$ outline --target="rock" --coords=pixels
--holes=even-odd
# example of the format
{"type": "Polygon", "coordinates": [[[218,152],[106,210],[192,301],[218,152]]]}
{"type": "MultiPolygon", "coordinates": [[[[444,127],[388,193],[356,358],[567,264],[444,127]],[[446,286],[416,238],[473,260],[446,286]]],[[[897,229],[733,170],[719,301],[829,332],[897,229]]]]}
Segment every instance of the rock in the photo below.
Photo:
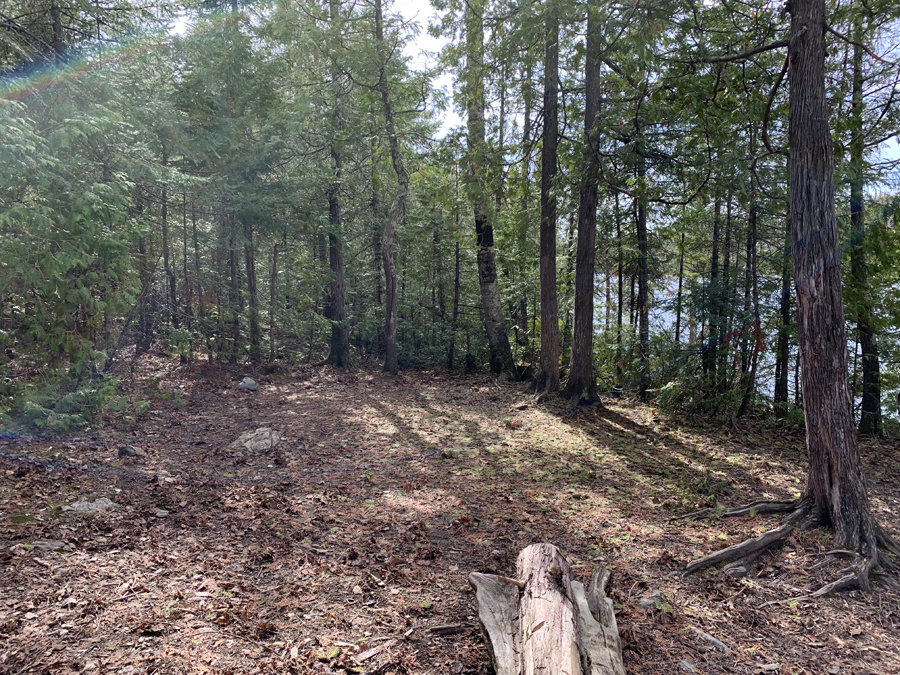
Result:
{"type": "Polygon", "coordinates": [[[109,509],[119,508],[119,505],[104,497],[91,501],[79,501],[62,507],[62,511],[71,511],[75,513],[97,513],[109,509]]]}
{"type": "Polygon", "coordinates": [[[682,671],[690,673],[696,673],[697,671],[695,666],[691,663],[685,659],[683,659],[679,662],[679,666],[682,671]]]}
{"type": "Polygon", "coordinates": [[[730,652],[730,648],[718,639],[707,633],[691,625],[689,629],[697,634],[700,638],[704,640],[720,651],[726,654],[730,652]]]}
{"type": "Polygon", "coordinates": [[[228,447],[235,449],[241,448],[253,452],[262,452],[267,451],[275,447],[282,439],[281,434],[267,427],[263,427],[252,431],[248,431],[244,433],[228,447]]]}
{"type": "Polygon", "coordinates": [[[120,447],[118,451],[118,457],[121,459],[135,457],[147,457],[147,452],[135,446],[126,445],[120,447]]]}
{"type": "Polygon", "coordinates": [[[645,596],[637,600],[636,604],[638,608],[647,611],[651,611],[664,602],[664,598],[662,592],[656,588],[647,596],[645,596]]]}
{"type": "Polygon", "coordinates": [[[31,543],[34,548],[43,551],[72,551],[71,547],[66,543],[61,541],[54,541],[35,541],[31,543]]]}
{"type": "Polygon", "coordinates": [[[758,674],[774,672],[778,672],[780,668],[780,664],[776,663],[770,664],[766,664],[756,663],[754,673],[758,674]]]}
{"type": "Polygon", "coordinates": [[[251,377],[245,376],[242,381],[238,386],[239,388],[249,390],[254,392],[258,390],[258,385],[251,377]]]}
{"type": "Polygon", "coordinates": [[[168,516],[169,515],[169,511],[168,510],[160,508],[156,510],[154,515],[158,518],[163,518],[168,516]]]}

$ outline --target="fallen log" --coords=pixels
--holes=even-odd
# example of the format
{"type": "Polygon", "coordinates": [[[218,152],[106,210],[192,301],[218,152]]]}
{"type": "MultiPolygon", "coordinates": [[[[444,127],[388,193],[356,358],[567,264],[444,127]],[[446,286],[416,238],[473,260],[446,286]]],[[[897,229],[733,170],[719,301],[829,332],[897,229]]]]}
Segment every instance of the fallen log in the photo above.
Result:
{"type": "Polygon", "coordinates": [[[471,573],[468,580],[475,590],[480,620],[485,632],[496,675],[532,675],[536,673],[551,675],[625,675],[618,630],[611,600],[604,593],[609,574],[605,569],[595,569],[588,587],[573,579],[569,565],[554,545],[544,543],[528,546],[518,555],[516,580],[491,574],[471,573]]]}

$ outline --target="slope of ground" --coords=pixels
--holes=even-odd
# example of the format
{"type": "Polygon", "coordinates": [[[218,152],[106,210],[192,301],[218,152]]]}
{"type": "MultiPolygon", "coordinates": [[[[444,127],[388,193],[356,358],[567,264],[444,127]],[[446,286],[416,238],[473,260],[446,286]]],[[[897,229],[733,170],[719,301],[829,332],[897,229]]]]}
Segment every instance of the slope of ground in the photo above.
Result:
{"type": "MultiPolygon", "coordinates": [[[[681,522],[671,517],[698,507],[796,496],[804,478],[803,435],[756,424],[725,432],[700,420],[678,421],[624,400],[575,411],[553,403],[536,407],[522,387],[445,373],[405,372],[396,380],[378,374],[311,368],[260,378],[255,394],[236,387],[244,373],[206,365],[182,366],[147,358],[122,386],[153,406],[135,421],[114,420],[101,429],[66,439],[5,435],[0,446],[0,673],[487,673],[490,669],[466,575],[473,570],[510,574],[519,549],[538,540],[556,543],[586,577],[595,564],[613,568],[612,585],[629,673],[873,673],[900,673],[900,593],[880,582],[869,595],[850,593],[809,602],[789,601],[835,576],[836,567],[813,570],[831,544],[827,531],[797,533],[783,548],[763,556],[747,578],[731,579],[715,573],[684,577],[686,561],[772,527],[769,516],[681,522]],[[272,452],[250,453],[228,447],[242,432],[269,426],[286,437],[272,452]],[[65,506],[106,497],[117,506],[92,514],[76,514],[65,506]],[[118,458],[121,445],[138,446],[148,457],[118,458]],[[725,643],[727,654],[702,638],[692,627],[725,643]]],[[[886,441],[863,448],[873,505],[882,523],[899,532],[898,443],[886,441]]]]}

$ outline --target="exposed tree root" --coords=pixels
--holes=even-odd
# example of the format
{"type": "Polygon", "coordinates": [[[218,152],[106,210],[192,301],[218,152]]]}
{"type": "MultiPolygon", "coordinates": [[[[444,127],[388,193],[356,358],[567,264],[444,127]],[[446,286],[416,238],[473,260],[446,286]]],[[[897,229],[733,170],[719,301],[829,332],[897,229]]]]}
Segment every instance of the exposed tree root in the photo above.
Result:
{"type": "MultiPolygon", "coordinates": [[[[780,526],[761,535],[707,555],[691,562],[686,567],[686,572],[691,573],[724,563],[723,572],[736,577],[746,575],[749,567],[765,549],[788,538],[795,529],[809,529],[822,523],[822,514],[810,501],[802,499],[794,502],[759,502],[721,512],[716,515],[723,516],[743,515],[750,513],[773,513],[791,511],[780,526]]],[[[838,572],[839,578],[825,585],[808,595],[798,597],[793,600],[817,598],[828,594],[857,588],[867,592],[870,588],[870,577],[878,570],[898,570],[898,565],[887,553],[900,554],[900,545],[878,524],[873,521],[871,529],[859,544],[859,550],[837,549],[827,552],[825,560],[813,566],[811,570],[820,569],[835,562],[838,556],[852,556],[852,563],[838,572]]],[[[682,517],[695,516],[712,511],[705,509],[682,517]]]]}
{"type": "Polygon", "coordinates": [[[796,510],[798,505],[796,500],[780,501],[761,500],[746,505],[718,511],[714,508],[705,508],[670,518],[671,521],[693,518],[701,518],[710,516],[723,517],[790,512],[796,510]]]}

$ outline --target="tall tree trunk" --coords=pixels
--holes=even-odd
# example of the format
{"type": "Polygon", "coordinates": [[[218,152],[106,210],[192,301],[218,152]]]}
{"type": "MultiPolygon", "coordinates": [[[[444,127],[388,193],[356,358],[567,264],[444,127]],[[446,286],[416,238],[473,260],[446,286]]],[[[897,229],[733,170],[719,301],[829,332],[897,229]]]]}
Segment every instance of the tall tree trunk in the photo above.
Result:
{"type": "Polygon", "coordinates": [[[676,344],[680,344],[681,332],[682,298],[684,271],[684,255],[685,233],[682,233],[679,248],[679,270],[677,291],[676,300],[676,311],[675,340],[676,344]]]}
{"type": "Polygon", "coordinates": [[[234,237],[234,230],[235,224],[232,216],[229,216],[229,225],[231,232],[229,240],[229,271],[230,275],[229,298],[229,309],[231,314],[232,330],[232,341],[230,354],[229,358],[231,362],[235,362],[239,361],[240,333],[239,288],[237,255],[234,237]]]}
{"type": "Polygon", "coordinates": [[[538,395],[555,392],[559,389],[559,341],[556,266],[556,242],[557,238],[556,199],[553,183],[557,172],[558,122],[558,67],[560,22],[553,5],[547,5],[544,76],[544,115],[541,180],[540,265],[541,325],[541,348],[539,366],[533,385],[534,390],[538,395]]]}
{"type": "Polygon", "coordinates": [[[825,85],[825,0],[792,0],[791,13],[789,134],[791,151],[791,222],[799,339],[802,362],[802,383],[809,463],[808,480],[803,499],[821,520],[835,529],[835,548],[860,551],[864,560],[846,582],[869,589],[868,573],[878,562],[878,543],[886,543],[871,513],[858,452],[849,383],[840,268],[840,246],[835,209],[833,152],[825,85]]]}
{"type": "Polygon", "coordinates": [[[637,200],[637,210],[636,229],[638,248],[638,295],[637,300],[639,335],[638,345],[640,369],[640,378],[638,390],[640,400],[646,402],[648,397],[648,389],[651,382],[649,344],[649,307],[650,303],[648,270],[649,252],[648,248],[647,211],[648,206],[644,183],[646,168],[646,159],[642,154],[638,159],[638,176],[641,188],[640,194],[637,200]]]}
{"type": "Polygon", "coordinates": [[[197,297],[197,316],[199,320],[204,317],[204,304],[203,289],[201,275],[201,262],[200,258],[197,226],[196,203],[192,200],[192,217],[192,239],[194,254],[195,282],[197,297]]]}
{"type": "Polygon", "coordinates": [[[747,410],[755,390],[758,364],[760,354],[764,346],[764,339],[761,328],[759,306],[759,291],[757,261],[757,242],[758,208],[755,203],[751,203],[749,218],[748,249],[748,267],[751,277],[752,325],[752,332],[749,370],[742,380],[743,390],[741,402],[736,417],[743,417],[747,410]]]}
{"type": "Polygon", "coordinates": [[[452,316],[451,333],[447,353],[447,364],[449,369],[454,369],[454,364],[457,324],[458,324],[460,293],[460,247],[458,239],[455,243],[455,258],[454,287],[452,307],[452,316]]]}
{"type": "Polygon", "coordinates": [[[257,278],[255,266],[255,250],[252,226],[247,225],[246,230],[247,240],[244,245],[246,274],[249,303],[249,321],[250,343],[249,355],[252,364],[258,364],[261,359],[261,335],[259,317],[259,304],[257,278]]]}
{"type": "Polygon", "coordinates": [[[575,278],[574,320],[571,358],[564,395],[572,404],[599,401],[593,370],[593,313],[594,263],[598,193],[599,151],[598,129],[594,129],[600,106],[600,81],[599,72],[601,47],[598,4],[595,0],[588,3],[585,69],[585,119],[584,126],[585,146],[583,152],[578,213],[578,235],[575,278]]]}
{"type": "Polygon", "coordinates": [[[276,324],[275,320],[276,312],[278,276],[278,262],[279,244],[276,242],[273,246],[272,256],[270,286],[269,311],[269,359],[274,361],[277,353],[276,344],[276,324]]]}
{"type": "MultiPolygon", "coordinates": [[[[168,224],[168,192],[167,185],[163,184],[161,198],[162,202],[161,207],[161,217],[164,271],[165,271],[167,283],[167,298],[168,312],[171,326],[176,329],[179,327],[179,323],[177,309],[176,280],[174,266],[171,264],[170,235],[168,224]]],[[[164,156],[163,161],[163,165],[165,165],[166,160],[164,156]]]]}
{"type": "Polygon", "coordinates": [[[853,138],[850,144],[850,192],[851,224],[853,229],[851,255],[851,275],[858,294],[857,319],[858,338],[861,350],[863,382],[859,433],[877,436],[881,434],[881,402],[879,357],[873,321],[873,304],[869,285],[864,244],[866,235],[864,204],[865,139],[863,135],[863,47],[862,10],[857,10],[855,33],[856,43],[853,47],[853,66],[851,126],[853,138]]]}
{"type": "Polygon", "coordinates": [[[615,369],[616,375],[616,383],[620,386],[623,382],[624,373],[623,334],[624,290],[624,258],[621,221],[621,214],[619,202],[619,194],[616,192],[615,199],[616,237],[617,245],[617,302],[616,363],[615,369]]]}
{"type": "Polygon", "coordinates": [[[485,173],[489,159],[485,140],[484,47],[484,0],[470,0],[466,6],[465,21],[466,43],[465,92],[467,115],[468,142],[471,165],[471,186],[476,236],[477,256],[483,315],[491,353],[491,370],[496,373],[504,371],[515,379],[516,373],[502,310],[497,271],[493,230],[493,217],[485,183],[485,173]]]}
{"type": "MultiPolygon", "coordinates": [[[[330,349],[326,363],[342,368],[349,366],[349,332],[346,319],[345,286],[344,263],[341,236],[342,227],[341,198],[342,161],[343,105],[344,94],[339,73],[335,67],[332,73],[334,97],[334,106],[332,112],[332,134],[330,151],[332,160],[333,181],[328,191],[329,213],[329,230],[328,234],[329,254],[329,265],[332,277],[328,299],[330,306],[328,316],[331,322],[331,332],[330,349]]],[[[329,0],[330,18],[333,26],[338,20],[339,0],[329,0]]]]}
{"type": "Polygon", "coordinates": [[[52,57],[55,60],[62,60],[64,48],[63,41],[63,31],[61,14],[61,10],[57,0],[52,0],[49,11],[51,21],[52,35],[51,47],[53,52],[52,57]]]}
{"type": "Polygon", "coordinates": [[[382,240],[382,250],[386,289],[385,316],[385,356],[384,371],[394,375],[398,374],[397,343],[398,305],[396,291],[396,274],[394,266],[394,249],[396,234],[396,226],[405,218],[409,183],[409,179],[400,149],[393,112],[391,93],[386,73],[389,55],[384,39],[382,9],[381,0],[375,0],[376,37],[380,59],[379,80],[376,89],[380,92],[392,163],[398,182],[397,194],[389,212],[382,240]]]}
{"type": "Polygon", "coordinates": [[[777,419],[783,419],[787,413],[787,406],[789,395],[788,380],[790,351],[789,330],[791,315],[791,304],[790,281],[792,273],[792,268],[790,254],[791,241],[790,218],[786,219],[784,257],[782,264],[782,281],[780,301],[780,312],[781,324],[779,328],[776,364],[776,373],[774,393],[774,406],[777,419]]]}
{"type": "Polygon", "coordinates": [[[714,211],[710,279],[708,297],[708,343],[703,354],[703,372],[706,379],[706,396],[713,396],[717,395],[717,374],[716,370],[719,329],[720,295],[719,271],[719,253],[721,230],[721,199],[717,197],[714,204],[714,211]]]}

